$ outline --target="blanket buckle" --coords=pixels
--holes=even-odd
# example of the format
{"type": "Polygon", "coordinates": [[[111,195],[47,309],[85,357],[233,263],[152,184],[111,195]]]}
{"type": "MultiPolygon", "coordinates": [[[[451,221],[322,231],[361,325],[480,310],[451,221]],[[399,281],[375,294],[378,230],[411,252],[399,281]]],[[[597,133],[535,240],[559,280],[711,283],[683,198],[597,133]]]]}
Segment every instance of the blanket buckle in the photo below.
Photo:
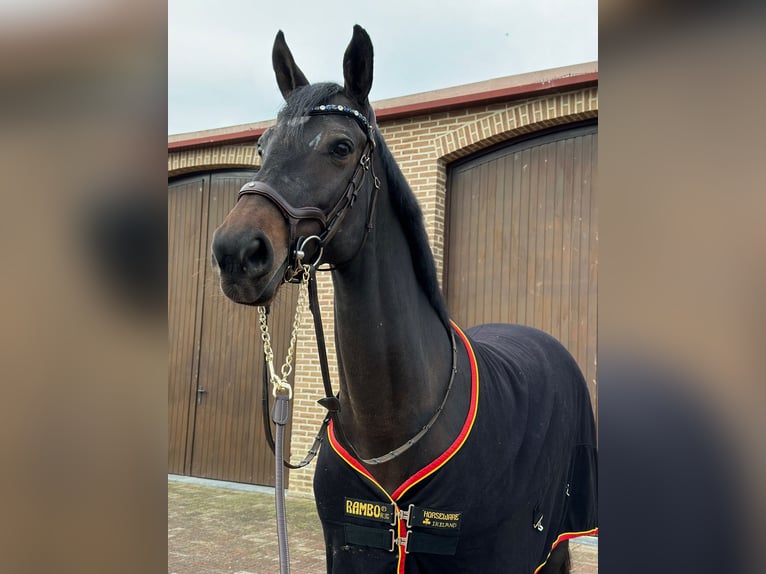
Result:
{"type": "MultiPolygon", "coordinates": [[[[404,520],[407,528],[411,528],[410,521],[414,504],[410,504],[406,510],[399,509],[398,507],[395,507],[395,520],[404,520]]],[[[394,525],[396,524],[394,521],[394,525]]]]}
{"type": "Polygon", "coordinates": [[[394,529],[389,529],[392,539],[391,543],[390,552],[394,552],[397,545],[398,547],[404,547],[405,554],[409,554],[408,546],[411,532],[409,529],[403,537],[397,537],[394,529]]]}

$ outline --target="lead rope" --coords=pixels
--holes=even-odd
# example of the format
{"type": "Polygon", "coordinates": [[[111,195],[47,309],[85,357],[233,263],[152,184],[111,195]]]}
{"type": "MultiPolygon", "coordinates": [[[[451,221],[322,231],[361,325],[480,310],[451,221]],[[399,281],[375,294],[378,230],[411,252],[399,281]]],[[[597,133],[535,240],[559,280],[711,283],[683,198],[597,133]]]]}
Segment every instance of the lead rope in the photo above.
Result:
{"type": "Polygon", "coordinates": [[[289,574],[290,569],[285,501],[284,472],[284,436],[285,428],[289,421],[290,411],[289,402],[293,395],[292,388],[287,380],[292,371],[292,363],[294,356],[298,330],[300,326],[302,317],[307,306],[309,266],[303,265],[303,277],[299,288],[298,301],[288,350],[279,376],[276,371],[267,320],[267,310],[263,307],[258,308],[259,319],[265,359],[275,401],[272,413],[272,419],[276,427],[275,450],[275,490],[276,516],[280,569],[280,574],[289,574]]]}
{"type": "Polygon", "coordinates": [[[276,426],[275,461],[275,469],[276,473],[275,482],[276,517],[280,570],[280,574],[289,574],[290,570],[288,536],[286,520],[284,479],[284,467],[282,463],[285,426],[289,419],[289,398],[287,393],[281,392],[276,397],[272,417],[276,426]]]}

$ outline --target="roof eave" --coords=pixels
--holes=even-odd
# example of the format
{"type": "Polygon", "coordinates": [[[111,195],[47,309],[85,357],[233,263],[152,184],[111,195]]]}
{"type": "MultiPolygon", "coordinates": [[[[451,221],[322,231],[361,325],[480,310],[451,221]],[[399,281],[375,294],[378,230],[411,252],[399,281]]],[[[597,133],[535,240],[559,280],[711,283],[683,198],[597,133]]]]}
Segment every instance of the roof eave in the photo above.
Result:
{"type": "MultiPolygon", "coordinates": [[[[386,121],[496,103],[541,96],[550,93],[574,90],[598,84],[598,73],[597,62],[580,65],[486,81],[473,84],[374,102],[373,106],[378,123],[386,121]]],[[[261,122],[228,128],[174,135],[169,137],[168,150],[174,152],[209,146],[238,144],[256,141],[275,120],[261,122]]]]}

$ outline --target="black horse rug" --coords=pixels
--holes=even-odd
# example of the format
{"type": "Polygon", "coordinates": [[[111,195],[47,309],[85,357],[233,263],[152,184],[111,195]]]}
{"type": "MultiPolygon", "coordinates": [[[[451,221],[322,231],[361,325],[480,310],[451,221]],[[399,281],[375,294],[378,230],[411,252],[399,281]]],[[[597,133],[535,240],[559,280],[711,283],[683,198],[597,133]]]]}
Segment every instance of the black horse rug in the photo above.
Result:
{"type": "Polygon", "coordinates": [[[337,439],[332,424],[327,431],[329,447],[320,450],[314,482],[316,499],[326,538],[328,572],[375,574],[491,573],[532,574],[542,567],[554,547],[565,539],[597,533],[595,428],[587,388],[577,364],[560,343],[542,331],[518,325],[483,325],[464,332],[453,326],[466,351],[459,353],[459,369],[471,369],[471,404],[461,431],[448,450],[388,494],[337,439]]]}

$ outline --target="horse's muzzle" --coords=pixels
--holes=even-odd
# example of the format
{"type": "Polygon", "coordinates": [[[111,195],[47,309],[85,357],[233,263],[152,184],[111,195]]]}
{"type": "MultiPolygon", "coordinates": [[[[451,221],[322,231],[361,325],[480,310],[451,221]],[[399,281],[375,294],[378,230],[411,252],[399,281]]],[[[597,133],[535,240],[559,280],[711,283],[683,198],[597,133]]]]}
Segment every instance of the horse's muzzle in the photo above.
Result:
{"type": "Polygon", "coordinates": [[[211,252],[212,265],[219,270],[221,287],[224,294],[237,303],[251,305],[268,304],[275,294],[282,281],[285,264],[275,265],[274,249],[270,240],[263,231],[248,229],[240,231],[224,226],[217,230],[212,241],[211,252]]]}
{"type": "Polygon", "coordinates": [[[272,246],[265,234],[258,230],[230,231],[218,229],[215,234],[212,244],[212,256],[222,275],[232,279],[258,280],[271,271],[274,259],[272,246]]]}

